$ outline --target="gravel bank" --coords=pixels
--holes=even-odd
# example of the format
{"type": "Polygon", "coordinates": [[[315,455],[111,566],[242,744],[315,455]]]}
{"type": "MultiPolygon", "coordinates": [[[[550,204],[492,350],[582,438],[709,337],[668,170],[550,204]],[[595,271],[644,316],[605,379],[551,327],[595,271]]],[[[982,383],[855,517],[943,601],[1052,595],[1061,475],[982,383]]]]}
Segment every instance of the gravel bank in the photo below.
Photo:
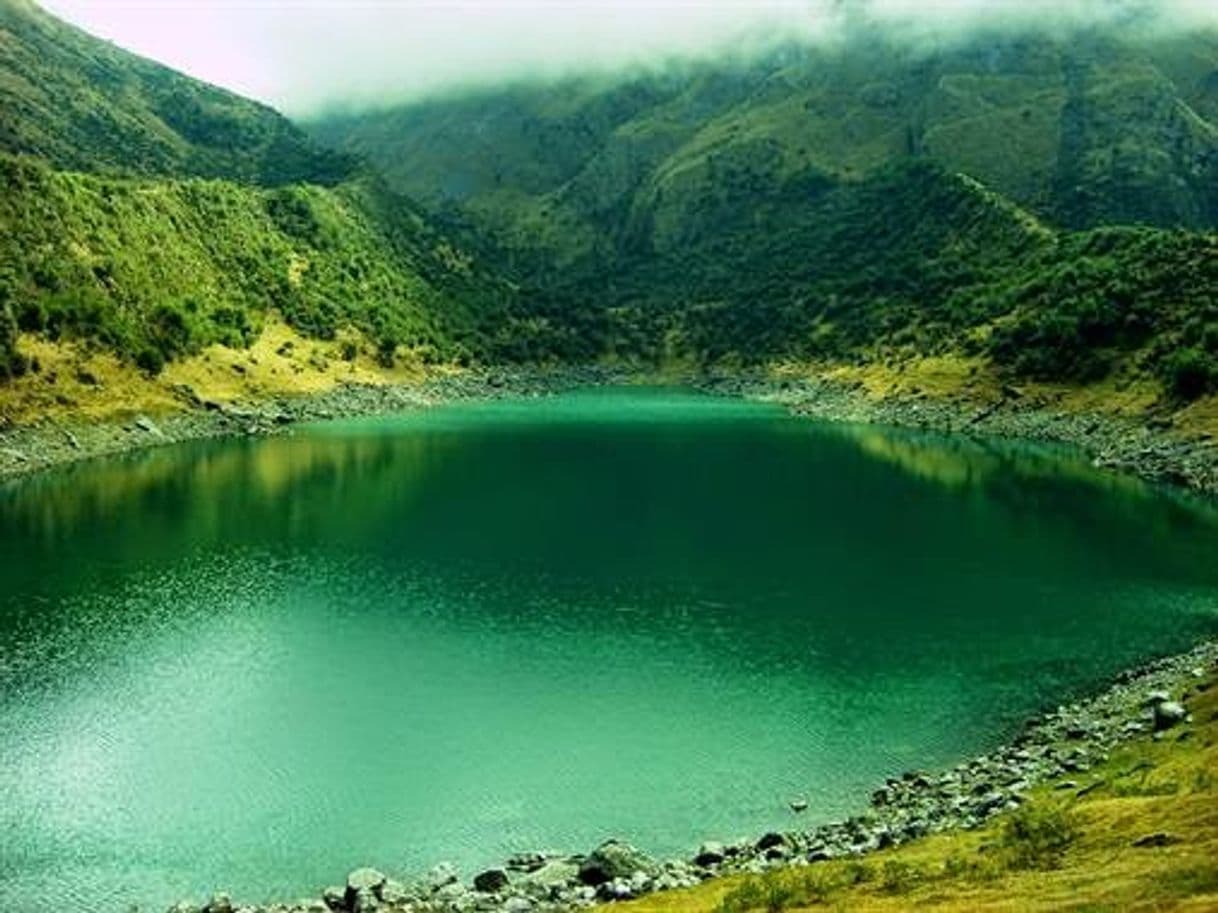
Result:
{"type": "Polygon", "coordinates": [[[964,396],[946,398],[912,395],[873,399],[858,386],[822,380],[779,381],[745,375],[710,375],[696,385],[707,392],[780,403],[794,413],[824,420],[888,425],[983,437],[1014,438],[1071,445],[1087,453],[1097,466],[1137,475],[1147,480],[1184,487],[1212,495],[1218,494],[1218,442],[1207,434],[1188,435],[1175,431],[1169,419],[1143,422],[1100,414],[1082,414],[1055,410],[1052,404],[1008,387],[997,397],[985,402],[964,396]]]}

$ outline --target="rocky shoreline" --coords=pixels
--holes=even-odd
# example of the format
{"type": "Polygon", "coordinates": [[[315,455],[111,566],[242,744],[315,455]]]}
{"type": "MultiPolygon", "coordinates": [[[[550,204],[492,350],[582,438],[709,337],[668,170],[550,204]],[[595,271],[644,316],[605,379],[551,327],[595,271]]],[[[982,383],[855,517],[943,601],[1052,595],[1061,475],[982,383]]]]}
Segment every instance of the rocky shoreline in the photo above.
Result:
{"type": "MultiPolygon", "coordinates": [[[[911,394],[874,399],[858,386],[819,378],[776,380],[763,373],[693,374],[680,379],[686,385],[715,395],[739,397],[781,404],[795,414],[828,421],[889,425],[962,435],[1030,440],[1073,446],[1088,454],[1098,467],[1133,474],[1150,481],[1218,496],[1218,441],[1206,434],[1185,435],[1174,431],[1169,416],[1143,421],[1100,414],[1083,414],[1055,409],[1052,403],[1008,387],[989,402],[964,394],[948,397],[911,394]]],[[[165,416],[135,415],[124,421],[50,421],[0,430],[0,480],[82,460],[202,438],[280,434],[299,423],[388,413],[455,402],[553,394],[582,387],[662,381],[626,367],[586,366],[548,370],[516,368],[470,371],[401,386],[342,384],[323,394],[269,397],[225,403],[207,402],[185,386],[174,391],[185,408],[165,416]]]]}
{"type": "Polygon", "coordinates": [[[233,436],[261,436],[282,433],[301,423],[384,414],[466,401],[483,401],[511,397],[547,395],[575,388],[611,384],[625,376],[609,369],[590,367],[548,372],[528,370],[475,371],[433,378],[411,385],[341,384],[320,395],[276,396],[222,403],[207,401],[185,386],[174,390],[184,409],[162,416],[134,415],[123,421],[47,421],[0,431],[0,479],[30,474],[55,466],[193,440],[233,436]]]}
{"type": "Polygon", "coordinates": [[[1170,415],[1159,416],[1143,421],[1100,414],[1086,414],[1060,410],[1045,396],[1028,395],[1008,385],[998,395],[984,401],[967,394],[939,398],[925,394],[895,395],[876,400],[859,386],[822,379],[775,380],[760,376],[711,374],[696,383],[704,392],[781,403],[795,414],[830,421],[886,425],[978,437],[1008,438],[1068,445],[1084,451],[1098,467],[1136,475],[1148,481],[1182,487],[1210,495],[1218,495],[1218,441],[1206,434],[1183,434],[1174,430],[1170,415]]]}
{"type": "Polygon", "coordinates": [[[1117,676],[1110,686],[1092,698],[1061,706],[1029,721],[1012,742],[941,772],[910,771],[879,786],[862,814],[809,829],[767,833],[754,840],[730,843],[706,842],[688,859],[656,860],[623,841],[609,840],[584,855],[520,853],[464,882],[451,864],[442,863],[420,878],[400,882],[372,868],[355,869],[342,884],[326,888],[318,898],[287,904],[237,906],[225,895],[217,895],[201,907],[187,901],[170,908],[170,913],[385,913],[560,913],[702,883],[712,878],[860,856],[946,830],[976,828],[998,814],[1018,807],[1032,788],[1056,781],[1056,790],[1082,795],[1089,789],[1068,777],[1082,774],[1103,761],[1123,742],[1149,735],[1159,739],[1189,722],[1188,698],[1200,687],[1208,687],[1218,669],[1218,643],[1208,642],[1184,654],[1151,662],[1117,676]]]}

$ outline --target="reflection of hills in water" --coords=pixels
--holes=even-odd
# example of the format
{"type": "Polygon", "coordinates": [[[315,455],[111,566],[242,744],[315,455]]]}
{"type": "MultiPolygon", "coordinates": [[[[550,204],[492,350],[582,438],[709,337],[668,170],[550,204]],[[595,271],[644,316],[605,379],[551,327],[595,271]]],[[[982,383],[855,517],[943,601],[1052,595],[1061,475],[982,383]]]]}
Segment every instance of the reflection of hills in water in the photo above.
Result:
{"type": "Polygon", "coordinates": [[[259,521],[290,534],[322,522],[334,533],[356,519],[342,509],[350,490],[374,485],[382,497],[371,502],[402,505],[456,440],[439,436],[412,435],[332,437],[307,434],[251,440],[225,440],[183,444],[60,468],[0,488],[0,521],[16,534],[52,543],[70,538],[81,527],[103,524],[116,539],[129,534],[144,540],[149,522],[189,518],[191,538],[219,541],[234,521],[248,526],[252,510],[259,521]],[[137,505],[177,500],[174,512],[133,510],[137,505]],[[311,497],[297,500],[291,496],[306,487],[311,497]],[[228,509],[239,504],[244,515],[228,509]]]}
{"type": "Polygon", "coordinates": [[[1193,493],[1155,487],[1132,475],[1096,468],[1080,452],[1064,445],[960,436],[863,425],[829,424],[821,429],[856,445],[866,456],[897,468],[919,480],[954,490],[981,489],[990,497],[1003,500],[1011,510],[1042,510],[1044,500],[1057,492],[1089,491],[1102,501],[1105,511],[1118,510],[1124,515],[1160,529],[1165,535],[1178,533],[1180,525],[1191,526],[1203,519],[1208,524],[1218,524],[1218,505],[1193,493]]]}

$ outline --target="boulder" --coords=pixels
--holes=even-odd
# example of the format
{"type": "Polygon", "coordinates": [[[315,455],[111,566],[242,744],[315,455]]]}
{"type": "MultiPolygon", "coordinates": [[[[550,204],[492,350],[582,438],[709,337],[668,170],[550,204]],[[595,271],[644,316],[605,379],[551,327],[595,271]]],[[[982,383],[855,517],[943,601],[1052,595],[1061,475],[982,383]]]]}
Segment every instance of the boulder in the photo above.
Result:
{"type": "Polygon", "coordinates": [[[1153,712],[1154,727],[1155,731],[1164,731],[1186,720],[1187,712],[1183,705],[1174,701],[1163,701],[1154,705],[1153,712]]]}
{"type": "Polygon", "coordinates": [[[497,893],[508,886],[509,882],[508,874],[501,869],[489,869],[475,876],[473,883],[476,890],[486,893],[497,893]]]}
{"type": "Polygon", "coordinates": [[[535,852],[515,853],[507,859],[506,867],[509,871],[534,872],[546,865],[547,859],[543,854],[535,852]]]}
{"type": "Polygon", "coordinates": [[[580,881],[580,865],[568,859],[555,859],[546,863],[541,867],[531,872],[523,879],[525,884],[536,885],[547,890],[559,888],[576,883],[580,881]]]}
{"type": "Polygon", "coordinates": [[[585,885],[597,886],[619,879],[628,879],[637,872],[655,873],[656,867],[655,862],[631,845],[614,840],[609,840],[596,849],[584,860],[579,870],[579,878],[585,885]]]}
{"type": "Polygon", "coordinates": [[[234,906],[229,895],[222,893],[216,893],[203,909],[203,913],[233,913],[234,906]]]}
{"type": "Polygon", "coordinates": [[[444,887],[457,882],[459,878],[456,867],[449,862],[441,862],[432,869],[425,878],[425,885],[433,892],[437,891],[444,887]]]}
{"type": "Polygon", "coordinates": [[[761,837],[755,844],[755,850],[762,852],[778,847],[784,847],[788,845],[789,841],[786,835],[775,832],[768,832],[761,837]]]}
{"type": "Polygon", "coordinates": [[[726,850],[723,844],[715,841],[707,841],[700,846],[693,860],[696,865],[704,867],[709,867],[721,864],[726,860],[726,850]]]}
{"type": "Polygon", "coordinates": [[[405,885],[392,879],[387,878],[379,891],[379,896],[382,901],[388,904],[403,904],[411,898],[411,894],[405,885]]]}
{"type": "Polygon", "coordinates": [[[352,871],[347,877],[347,892],[369,891],[376,892],[384,885],[387,879],[384,874],[373,868],[364,867],[352,871]]]}
{"type": "Polygon", "coordinates": [[[135,426],[146,433],[159,437],[164,437],[163,433],[160,429],[151,419],[146,416],[141,415],[136,418],[135,422],[135,426]]]}
{"type": "Polygon", "coordinates": [[[335,911],[343,911],[347,909],[346,891],[345,888],[337,886],[331,886],[324,889],[322,896],[323,901],[330,910],[335,911]]]}

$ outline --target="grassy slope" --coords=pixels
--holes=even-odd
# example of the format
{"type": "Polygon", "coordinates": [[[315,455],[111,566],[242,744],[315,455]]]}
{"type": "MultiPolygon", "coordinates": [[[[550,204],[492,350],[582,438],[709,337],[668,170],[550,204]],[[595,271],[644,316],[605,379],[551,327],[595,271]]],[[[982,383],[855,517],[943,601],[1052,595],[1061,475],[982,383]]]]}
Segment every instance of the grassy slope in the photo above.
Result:
{"type": "Polygon", "coordinates": [[[377,350],[387,366],[403,348],[422,360],[463,360],[480,347],[481,323],[493,320],[511,291],[432,229],[415,208],[345,156],[320,149],[281,114],[123,51],[59,21],[27,0],[0,0],[0,382],[55,359],[37,347],[67,341],[104,350],[154,376],[166,362],[187,358],[218,342],[239,350],[253,344],[267,318],[283,318],[297,333],[322,341],[349,329],[377,350]]]}
{"type": "Polygon", "coordinates": [[[1109,761],[1084,775],[1074,775],[1077,786],[1063,789],[1052,783],[1036,791],[1019,820],[1030,827],[1014,831],[1015,814],[1006,814],[981,830],[934,836],[854,862],[828,862],[760,877],[722,879],[688,891],[661,894],[616,907],[626,913],[777,913],[784,910],[901,911],[905,910],[974,911],[1203,911],[1218,909],[1218,683],[1212,673],[1186,701],[1195,722],[1156,743],[1147,737],[1114,753],[1109,761]],[[1170,846],[1135,847],[1133,842],[1158,832],[1170,836],[1170,846]]]}
{"type": "Polygon", "coordinates": [[[0,306],[6,306],[23,330],[98,343],[146,367],[158,368],[161,360],[190,354],[213,342],[248,345],[269,313],[278,313],[304,334],[327,339],[343,326],[354,325],[373,338],[443,358],[455,357],[472,332],[471,300],[494,289],[469,262],[399,205],[379,213],[375,186],[358,181],[330,189],[311,185],[261,190],[223,181],[107,178],[54,171],[27,161],[0,157],[0,223],[6,227],[0,238],[0,306]]]}
{"type": "Polygon", "coordinates": [[[351,162],[345,157],[320,150],[290,122],[269,108],[182,75],[99,40],[43,12],[29,0],[0,0],[0,150],[35,156],[61,169],[126,174],[220,177],[247,183],[280,184],[302,181],[333,183],[351,173],[351,162]]]}

